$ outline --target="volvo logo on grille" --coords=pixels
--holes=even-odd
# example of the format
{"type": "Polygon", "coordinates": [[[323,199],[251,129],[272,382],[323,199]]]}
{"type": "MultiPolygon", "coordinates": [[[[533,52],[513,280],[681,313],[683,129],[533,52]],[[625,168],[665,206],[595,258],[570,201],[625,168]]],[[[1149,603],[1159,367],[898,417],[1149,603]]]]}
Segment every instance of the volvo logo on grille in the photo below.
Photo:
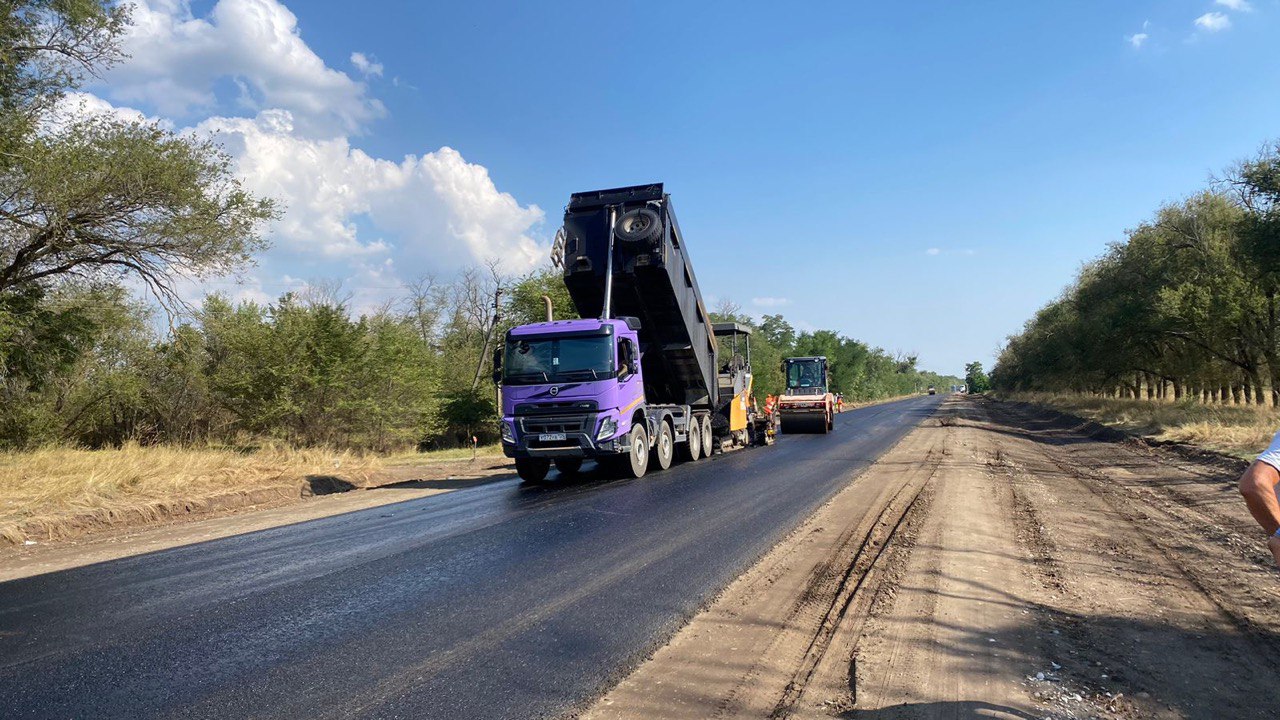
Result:
{"type": "Polygon", "coordinates": [[[554,397],[558,395],[560,388],[557,386],[552,386],[549,390],[549,394],[554,397]]]}

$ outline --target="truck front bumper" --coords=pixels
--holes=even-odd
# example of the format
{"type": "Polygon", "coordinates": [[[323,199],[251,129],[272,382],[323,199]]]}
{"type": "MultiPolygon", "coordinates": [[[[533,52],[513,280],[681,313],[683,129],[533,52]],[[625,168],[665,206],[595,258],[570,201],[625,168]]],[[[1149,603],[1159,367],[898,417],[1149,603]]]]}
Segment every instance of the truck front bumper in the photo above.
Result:
{"type": "Polygon", "coordinates": [[[582,417],[579,431],[566,429],[562,433],[558,428],[553,432],[540,432],[537,424],[547,418],[529,417],[504,418],[504,422],[512,423],[516,430],[514,442],[503,441],[504,456],[515,458],[593,458],[619,455],[630,451],[630,439],[627,433],[605,440],[596,440],[599,415],[582,417]],[[549,435],[556,436],[563,435],[563,439],[542,439],[549,435]]]}

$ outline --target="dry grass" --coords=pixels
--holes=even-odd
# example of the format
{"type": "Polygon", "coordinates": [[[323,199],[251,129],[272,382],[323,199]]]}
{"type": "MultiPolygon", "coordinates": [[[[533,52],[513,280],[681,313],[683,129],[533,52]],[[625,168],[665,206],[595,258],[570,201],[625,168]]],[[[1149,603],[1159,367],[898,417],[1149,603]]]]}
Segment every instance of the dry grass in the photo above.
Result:
{"type": "Polygon", "coordinates": [[[1257,406],[1209,405],[1186,401],[1176,403],[1167,401],[1102,398],[1068,394],[1027,393],[1011,395],[1008,399],[1038,403],[1156,440],[1180,442],[1243,458],[1251,458],[1265,448],[1280,427],[1280,411],[1274,408],[1257,406]]]}
{"type": "Polygon", "coordinates": [[[21,543],[25,536],[22,527],[37,521],[55,535],[58,527],[77,518],[97,517],[106,519],[127,511],[145,517],[159,515],[164,504],[196,501],[232,492],[303,483],[308,476],[334,476],[356,485],[364,485],[382,464],[377,458],[336,451],[267,448],[247,453],[224,449],[198,449],[129,446],[116,450],[85,450],[52,448],[28,452],[0,454],[0,539],[21,543]]]}

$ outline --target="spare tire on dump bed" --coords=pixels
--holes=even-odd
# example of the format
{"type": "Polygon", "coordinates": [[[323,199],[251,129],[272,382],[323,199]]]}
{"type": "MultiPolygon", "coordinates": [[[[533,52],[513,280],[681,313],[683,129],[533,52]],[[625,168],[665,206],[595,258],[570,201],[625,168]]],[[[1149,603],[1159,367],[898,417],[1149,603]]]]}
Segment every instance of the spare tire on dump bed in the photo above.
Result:
{"type": "Polygon", "coordinates": [[[647,207],[642,207],[627,211],[618,219],[614,227],[615,235],[618,240],[627,243],[645,243],[654,241],[661,237],[663,226],[661,218],[656,211],[647,207]]]}

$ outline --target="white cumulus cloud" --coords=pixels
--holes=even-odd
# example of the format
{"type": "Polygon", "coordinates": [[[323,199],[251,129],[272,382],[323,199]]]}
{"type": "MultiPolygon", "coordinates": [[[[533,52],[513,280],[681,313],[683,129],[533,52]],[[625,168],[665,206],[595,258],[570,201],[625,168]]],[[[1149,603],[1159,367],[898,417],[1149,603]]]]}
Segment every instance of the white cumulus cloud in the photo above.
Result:
{"type": "Polygon", "coordinates": [[[941,253],[941,248],[930,248],[926,250],[926,254],[931,256],[935,256],[941,253]]]}
{"type": "Polygon", "coordinates": [[[350,57],[351,64],[365,77],[378,77],[382,75],[384,70],[384,66],[371,57],[361,52],[353,52],[350,57]]]}
{"type": "Polygon", "coordinates": [[[546,258],[548,246],[533,237],[530,231],[543,220],[544,212],[536,206],[521,206],[510,194],[499,191],[484,167],[466,161],[458,151],[448,147],[397,161],[375,158],[351,146],[345,137],[317,141],[295,134],[292,115],[286,110],[269,110],[252,119],[212,117],[196,127],[197,132],[216,134],[237,162],[238,169],[253,192],[280,199],[286,210],[272,231],[281,248],[307,256],[368,262],[392,257],[398,269],[411,275],[425,268],[453,267],[472,262],[495,259],[512,272],[526,271],[546,258]]]}
{"type": "Polygon", "coordinates": [[[1139,49],[1148,40],[1149,36],[1147,33],[1136,33],[1125,38],[1135,49],[1139,49]]]}
{"type": "Polygon", "coordinates": [[[368,96],[364,84],[329,66],[302,40],[294,14],[277,0],[218,0],[206,17],[194,17],[188,0],[137,0],[133,10],[133,22],[123,42],[130,59],[105,75],[106,95],[114,101],[147,105],[163,116],[184,117],[213,110],[218,104],[218,83],[230,77],[239,89],[238,103],[247,109],[276,108],[290,110],[300,131],[317,136],[358,130],[370,121],[386,114],[381,102],[368,96]]]}
{"type": "Polygon", "coordinates": [[[1231,28],[1231,20],[1225,13],[1215,11],[1206,13],[1197,18],[1194,23],[1197,27],[1209,32],[1217,32],[1231,28]]]}

